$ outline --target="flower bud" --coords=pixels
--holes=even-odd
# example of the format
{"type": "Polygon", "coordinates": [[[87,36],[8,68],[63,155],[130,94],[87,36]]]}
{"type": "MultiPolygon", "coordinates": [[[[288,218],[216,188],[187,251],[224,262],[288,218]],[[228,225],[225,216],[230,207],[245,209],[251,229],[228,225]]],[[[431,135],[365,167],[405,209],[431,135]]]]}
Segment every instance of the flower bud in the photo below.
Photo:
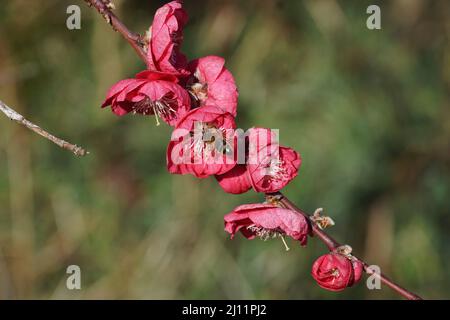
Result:
{"type": "Polygon", "coordinates": [[[332,291],[341,291],[357,282],[361,279],[363,268],[363,264],[355,258],[351,260],[345,256],[334,252],[323,255],[314,262],[311,273],[313,277],[322,288],[332,291]]]}

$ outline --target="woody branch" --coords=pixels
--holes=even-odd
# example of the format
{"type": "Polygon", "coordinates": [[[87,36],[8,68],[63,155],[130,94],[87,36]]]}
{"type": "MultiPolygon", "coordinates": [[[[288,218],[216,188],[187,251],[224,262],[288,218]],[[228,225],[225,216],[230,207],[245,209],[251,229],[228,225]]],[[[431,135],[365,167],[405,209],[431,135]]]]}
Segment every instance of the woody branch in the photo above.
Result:
{"type": "MultiPolygon", "coordinates": [[[[316,223],[312,222],[309,215],[299,208],[280,192],[273,194],[267,194],[266,198],[270,200],[275,198],[283,207],[287,208],[296,212],[306,217],[310,222],[312,233],[324,243],[330,251],[334,251],[341,246],[341,244],[318,227],[316,223]]],[[[364,266],[364,271],[368,274],[377,277],[385,284],[402,296],[409,300],[422,300],[421,297],[413,293],[402,287],[383,274],[381,272],[380,274],[376,273],[370,268],[368,264],[361,259],[357,258],[362,262],[364,266]]]]}
{"type": "Polygon", "coordinates": [[[107,23],[111,25],[113,29],[121,34],[124,38],[134,49],[141,59],[145,62],[146,60],[146,54],[144,41],[140,35],[129,30],[122,22],[112,11],[115,7],[112,1],[108,0],[85,0],[89,6],[93,7],[103,16],[107,23]]]}
{"type": "Polygon", "coordinates": [[[64,149],[68,150],[78,156],[84,156],[88,154],[86,150],[74,144],[68,142],[53,135],[48,132],[25,118],[19,113],[8,106],[0,100],[0,111],[4,113],[10,120],[13,120],[38,134],[54,143],[60,147],[64,149]]]}
{"type": "MultiPolygon", "coordinates": [[[[135,50],[141,59],[145,62],[146,60],[146,55],[143,39],[137,34],[132,32],[121,22],[117,16],[112,13],[114,6],[110,0],[85,0],[88,4],[96,9],[115,30],[122,34],[122,35],[130,44],[135,50]]],[[[309,215],[300,209],[281,193],[279,192],[274,194],[266,194],[266,199],[273,199],[274,196],[283,207],[287,208],[307,217],[311,224],[312,233],[324,243],[331,252],[335,250],[342,245],[335,240],[310,220],[309,215]]],[[[359,260],[363,263],[365,272],[370,275],[377,277],[385,284],[391,288],[400,295],[409,300],[421,300],[421,297],[405,289],[384,275],[375,273],[370,269],[369,265],[360,259],[359,260]]]]}

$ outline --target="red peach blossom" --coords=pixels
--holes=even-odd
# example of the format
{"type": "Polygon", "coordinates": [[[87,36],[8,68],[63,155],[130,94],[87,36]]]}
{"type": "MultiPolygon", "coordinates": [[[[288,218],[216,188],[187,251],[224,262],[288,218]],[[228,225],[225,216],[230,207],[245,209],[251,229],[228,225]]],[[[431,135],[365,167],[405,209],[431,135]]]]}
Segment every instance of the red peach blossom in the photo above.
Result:
{"type": "Polygon", "coordinates": [[[294,150],[290,148],[272,145],[259,151],[265,153],[269,153],[266,158],[262,159],[258,164],[248,164],[247,168],[253,187],[256,192],[272,193],[280,190],[284,187],[297,176],[299,167],[301,163],[300,155],[294,150]]]}
{"type": "Polygon", "coordinates": [[[155,14],[151,29],[151,35],[147,52],[147,64],[149,69],[185,76],[190,73],[186,70],[187,64],[187,58],[180,52],[180,48],[183,37],[183,27],[187,22],[188,18],[187,14],[182,7],[181,1],[173,1],[158,9],[155,14]]]}
{"type": "Polygon", "coordinates": [[[231,234],[232,239],[239,230],[247,239],[252,239],[258,236],[264,239],[279,235],[286,235],[291,237],[296,240],[300,241],[301,245],[306,245],[308,236],[310,229],[308,222],[304,216],[288,209],[277,207],[271,204],[246,204],[238,207],[224,217],[225,223],[225,231],[231,234]]]}
{"type": "Polygon", "coordinates": [[[190,110],[190,97],[186,90],[176,83],[178,79],[172,75],[150,71],[144,71],[137,74],[135,78],[122,80],[111,87],[108,92],[106,99],[101,107],[111,106],[112,111],[117,115],[121,116],[131,112],[146,115],[154,115],[161,118],[170,125],[174,126],[182,116],[183,116],[190,110]]]}
{"type": "Polygon", "coordinates": [[[207,56],[202,58],[191,61],[188,66],[189,70],[192,74],[192,77],[188,83],[194,95],[201,105],[216,105],[224,111],[236,116],[237,112],[237,107],[238,91],[232,74],[224,67],[225,61],[223,58],[216,56],[207,56]]]}
{"type": "Polygon", "coordinates": [[[249,147],[247,165],[248,174],[254,190],[258,192],[270,193],[279,191],[297,176],[301,161],[300,155],[293,149],[285,147],[279,145],[276,135],[271,129],[253,128],[249,135],[249,147]]]}
{"type": "Polygon", "coordinates": [[[355,258],[353,258],[351,262],[353,267],[354,275],[353,283],[351,285],[355,284],[355,283],[359,282],[362,276],[364,269],[363,263],[359,260],[355,258]]]}
{"type": "Polygon", "coordinates": [[[273,130],[260,128],[251,128],[247,134],[247,156],[245,165],[240,164],[222,176],[215,176],[224,191],[234,194],[244,193],[252,187],[257,192],[273,193],[279,191],[291,181],[297,174],[301,161],[300,155],[292,149],[285,147],[279,145],[277,135],[273,130]]]}
{"type": "Polygon", "coordinates": [[[322,288],[332,291],[341,291],[351,286],[360,280],[362,274],[363,266],[361,262],[355,258],[351,257],[349,258],[340,254],[332,252],[321,256],[314,262],[311,273],[313,277],[322,288]]]}
{"type": "Polygon", "coordinates": [[[167,152],[167,167],[170,173],[177,174],[192,174],[197,177],[202,178],[217,174],[222,174],[232,169],[236,164],[234,152],[234,132],[235,124],[233,116],[228,113],[224,113],[218,108],[214,106],[205,106],[192,110],[178,122],[177,126],[172,135],[167,152]]]}

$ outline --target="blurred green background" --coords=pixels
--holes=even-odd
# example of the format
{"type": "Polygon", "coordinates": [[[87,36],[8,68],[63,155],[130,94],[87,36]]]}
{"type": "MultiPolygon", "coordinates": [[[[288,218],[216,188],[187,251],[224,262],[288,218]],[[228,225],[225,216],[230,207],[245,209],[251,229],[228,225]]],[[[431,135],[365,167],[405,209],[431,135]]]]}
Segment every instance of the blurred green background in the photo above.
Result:
{"type": "MultiPolygon", "coordinates": [[[[81,0],[9,0],[0,5],[0,99],[52,133],[87,148],[91,155],[78,159],[0,114],[0,299],[27,298],[50,299],[160,298],[265,299],[386,299],[399,297],[387,288],[371,291],[362,283],[341,293],[331,293],[319,288],[309,274],[314,259],[325,252],[324,244],[312,238],[305,249],[291,242],[291,251],[285,252],[281,241],[249,241],[240,236],[231,241],[223,230],[223,216],[239,204],[262,201],[262,196],[254,193],[236,196],[223,193],[213,178],[197,180],[192,177],[169,175],[165,167],[165,150],[171,130],[167,125],[155,126],[154,118],[130,115],[120,118],[99,107],[110,85],[145,68],[130,46],[81,0]],[[82,290],[66,290],[66,268],[73,263],[82,267],[82,290]],[[72,3],[81,6],[82,30],[66,29],[66,7],[72,3]]],[[[184,1],[191,20],[185,30],[184,52],[191,58],[212,54],[224,56],[240,88],[238,127],[256,126],[279,128],[282,143],[298,150],[304,159],[299,175],[284,192],[308,213],[321,206],[337,223],[330,231],[338,240],[352,245],[355,253],[374,263],[401,284],[427,298],[450,298],[450,104],[450,2],[417,0],[376,1],[294,0],[184,1]],[[378,3],[382,12],[382,30],[366,29],[366,7],[378,3]]],[[[132,30],[143,32],[150,25],[153,13],[164,1],[115,0],[118,14],[132,30]]]]}

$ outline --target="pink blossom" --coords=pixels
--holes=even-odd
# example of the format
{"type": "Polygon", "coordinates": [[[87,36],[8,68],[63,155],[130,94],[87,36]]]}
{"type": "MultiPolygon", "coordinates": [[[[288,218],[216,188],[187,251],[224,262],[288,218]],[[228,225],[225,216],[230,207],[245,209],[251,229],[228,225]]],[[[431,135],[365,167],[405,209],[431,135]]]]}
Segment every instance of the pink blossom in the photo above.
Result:
{"type": "Polygon", "coordinates": [[[170,173],[177,174],[191,174],[197,177],[202,178],[217,174],[222,174],[232,169],[236,164],[234,153],[234,133],[235,125],[234,118],[230,113],[225,113],[216,106],[205,106],[192,110],[179,121],[176,128],[172,134],[167,151],[167,166],[170,173]]]}
{"type": "Polygon", "coordinates": [[[188,85],[191,89],[193,94],[201,105],[216,105],[224,111],[236,116],[237,112],[237,107],[238,91],[232,74],[224,67],[225,61],[223,58],[216,56],[208,56],[191,61],[188,67],[192,74],[191,78],[188,82],[188,85]]]}
{"type": "Polygon", "coordinates": [[[246,204],[238,207],[224,217],[225,223],[225,231],[231,234],[232,239],[239,230],[247,239],[252,239],[258,236],[263,239],[267,239],[278,235],[286,235],[296,240],[300,241],[301,245],[306,245],[307,241],[307,237],[310,231],[309,225],[305,217],[291,210],[275,206],[271,204],[246,204]]]}
{"type": "Polygon", "coordinates": [[[173,1],[158,9],[155,14],[151,29],[151,35],[147,52],[147,64],[149,69],[184,76],[190,73],[186,70],[187,64],[187,58],[180,52],[180,48],[183,38],[183,28],[188,19],[187,13],[183,10],[181,1],[173,1]]]}
{"type": "Polygon", "coordinates": [[[248,191],[252,187],[257,192],[272,193],[280,190],[296,177],[301,163],[301,159],[299,154],[291,148],[280,146],[275,132],[269,129],[257,128],[253,128],[249,130],[247,142],[247,153],[246,164],[237,166],[222,176],[216,176],[222,189],[228,193],[237,194],[248,191]]]}
{"type": "Polygon", "coordinates": [[[284,187],[297,176],[299,167],[301,163],[300,155],[293,149],[276,145],[271,145],[259,151],[262,154],[268,154],[256,164],[249,163],[247,166],[248,173],[253,187],[256,192],[272,193],[280,190],[284,187]]]}
{"type": "Polygon", "coordinates": [[[174,126],[182,116],[183,116],[190,110],[190,97],[186,90],[176,83],[178,79],[172,75],[151,71],[144,71],[137,74],[135,78],[122,80],[115,84],[109,89],[106,99],[101,107],[111,106],[112,111],[117,115],[121,116],[131,112],[146,115],[154,115],[161,118],[170,125],[174,126]]]}
{"type": "Polygon", "coordinates": [[[301,163],[301,159],[299,154],[291,148],[280,146],[278,142],[278,137],[275,131],[269,129],[259,128],[252,128],[248,137],[249,141],[248,152],[247,168],[253,188],[256,192],[263,192],[268,193],[275,192],[280,190],[296,177],[301,163]]]}

